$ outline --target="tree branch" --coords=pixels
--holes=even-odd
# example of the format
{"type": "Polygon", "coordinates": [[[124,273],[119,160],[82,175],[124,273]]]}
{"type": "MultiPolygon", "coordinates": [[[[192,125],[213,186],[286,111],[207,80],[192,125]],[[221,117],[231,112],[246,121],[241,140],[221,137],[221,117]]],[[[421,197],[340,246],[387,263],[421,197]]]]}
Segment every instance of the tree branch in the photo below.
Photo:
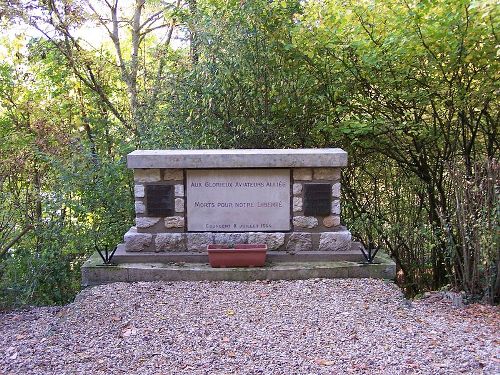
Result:
{"type": "Polygon", "coordinates": [[[3,258],[10,248],[16,244],[29,230],[33,229],[33,225],[31,224],[30,224],[27,226],[15,237],[2,249],[0,251],[0,258],[3,258]]]}

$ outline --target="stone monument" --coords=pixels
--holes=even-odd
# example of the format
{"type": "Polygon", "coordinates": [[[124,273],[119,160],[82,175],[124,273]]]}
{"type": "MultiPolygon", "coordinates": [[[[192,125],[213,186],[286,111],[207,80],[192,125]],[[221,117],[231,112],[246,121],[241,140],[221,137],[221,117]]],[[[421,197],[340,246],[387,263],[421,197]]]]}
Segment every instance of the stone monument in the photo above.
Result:
{"type": "Polygon", "coordinates": [[[376,263],[367,265],[364,261],[360,244],[351,240],[351,233],[341,222],[341,168],[347,166],[347,153],[339,148],[327,149],[262,149],[240,150],[138,150],[128,154],[128,166],[134,172],[135,225],[128,230],[113,256],[112,265],[104,264],[96,253],[82,267],[82,284],[86,286],[117,281],[192,280],[238,280],[358,277],[395,278],[395,263],[379,251],[376,263]],[[266,267],[251,268],[211,268],[208,264],[207,245],[264,244],[268,246],[266,267]]]}
{"type": "Polygon", "coordinates": [[[256,149],[252,150],[174,150],[134,151],[128,155],[128,167],[134,170],[136,223],[124,236],[125,252],[205,252],[207,244],[266,243],[270,251],[300,252],[305,251],[344,251],[350,248],[351,234],[341,223],[340,213],[341,167],[347,166],[347,153],[340,149],[256,149]]]}

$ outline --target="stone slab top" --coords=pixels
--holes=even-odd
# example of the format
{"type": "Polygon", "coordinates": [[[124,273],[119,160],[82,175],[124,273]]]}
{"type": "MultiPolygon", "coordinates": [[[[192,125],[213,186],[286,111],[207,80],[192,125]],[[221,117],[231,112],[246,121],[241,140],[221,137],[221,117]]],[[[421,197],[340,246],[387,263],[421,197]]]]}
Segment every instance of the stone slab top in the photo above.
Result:
{"type": "Polygon", "coordinates": [[[136,150],[127,155],[128,168],[135,169],[163,168],[176,169],[234,168],[292,168],[315,167],[347,167],[347,152],[339,148],[323,148],[321,149],[229,149],[207,150],[136,150]]]}

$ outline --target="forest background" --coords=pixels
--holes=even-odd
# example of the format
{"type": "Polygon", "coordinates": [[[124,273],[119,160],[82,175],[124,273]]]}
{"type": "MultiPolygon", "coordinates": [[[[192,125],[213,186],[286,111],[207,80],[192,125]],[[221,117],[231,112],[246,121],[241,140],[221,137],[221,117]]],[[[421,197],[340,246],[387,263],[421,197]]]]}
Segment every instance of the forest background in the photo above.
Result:
{"type": "Polygon", "coordinates": [[[0,1],[0,175],[0,308],[31,304],[58,304],[70,301],[80,289],[80,265],[97,248],[113,249],[133,222],[133,179],[124,159],[128,152],[137,149],[342,147],[349,153],[350,165],[343,174],[343,221],[366,246],[385,249],[398,265],[398,283],[410,296],[444,287],[464,290],[469,298],[497,302],[500,296],[499,163],[499,7],[495,0],[389,0],[385,1],[315,0],[100,0],[4,0],[0,1]]]}

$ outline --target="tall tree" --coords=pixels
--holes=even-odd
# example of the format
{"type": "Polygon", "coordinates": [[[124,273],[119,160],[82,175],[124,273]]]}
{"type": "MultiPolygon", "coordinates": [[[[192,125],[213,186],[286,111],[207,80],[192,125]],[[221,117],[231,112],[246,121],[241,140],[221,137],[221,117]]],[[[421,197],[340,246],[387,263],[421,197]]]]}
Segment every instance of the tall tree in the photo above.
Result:
{"type": "MultiPolygon", "coordinates": [[[[140,144],[142,128],[150,115],[147,110],[154,109],[164,74],[168,52],[177,23],[176,19],[181,7],[181,0],[147,2],[144,0],[137,0],[132,3],[116,0],[110,1],[106,0],[96,1],[49,0],[44,2],[27,2],[17,7],[17,14],[51,41],[65,57],[67,63],[85,86],[96,93],[113,116],[136,137],[136,143],[140,144]],[[115,66],[127,93],[125,102],[105,85],[103,65],[115,66]],[[109,56],[102,50],[103,34],[107,35],[114,48],[115,62],[109,60],[109,56]],[[97,37],[97,41],[90,40],[88,36],[97,37]],[[100,60],[95,60],[95,56],[99,56],[100,60]]],[[[119,83],[113,90],[119,90],[119,83]]]]}

